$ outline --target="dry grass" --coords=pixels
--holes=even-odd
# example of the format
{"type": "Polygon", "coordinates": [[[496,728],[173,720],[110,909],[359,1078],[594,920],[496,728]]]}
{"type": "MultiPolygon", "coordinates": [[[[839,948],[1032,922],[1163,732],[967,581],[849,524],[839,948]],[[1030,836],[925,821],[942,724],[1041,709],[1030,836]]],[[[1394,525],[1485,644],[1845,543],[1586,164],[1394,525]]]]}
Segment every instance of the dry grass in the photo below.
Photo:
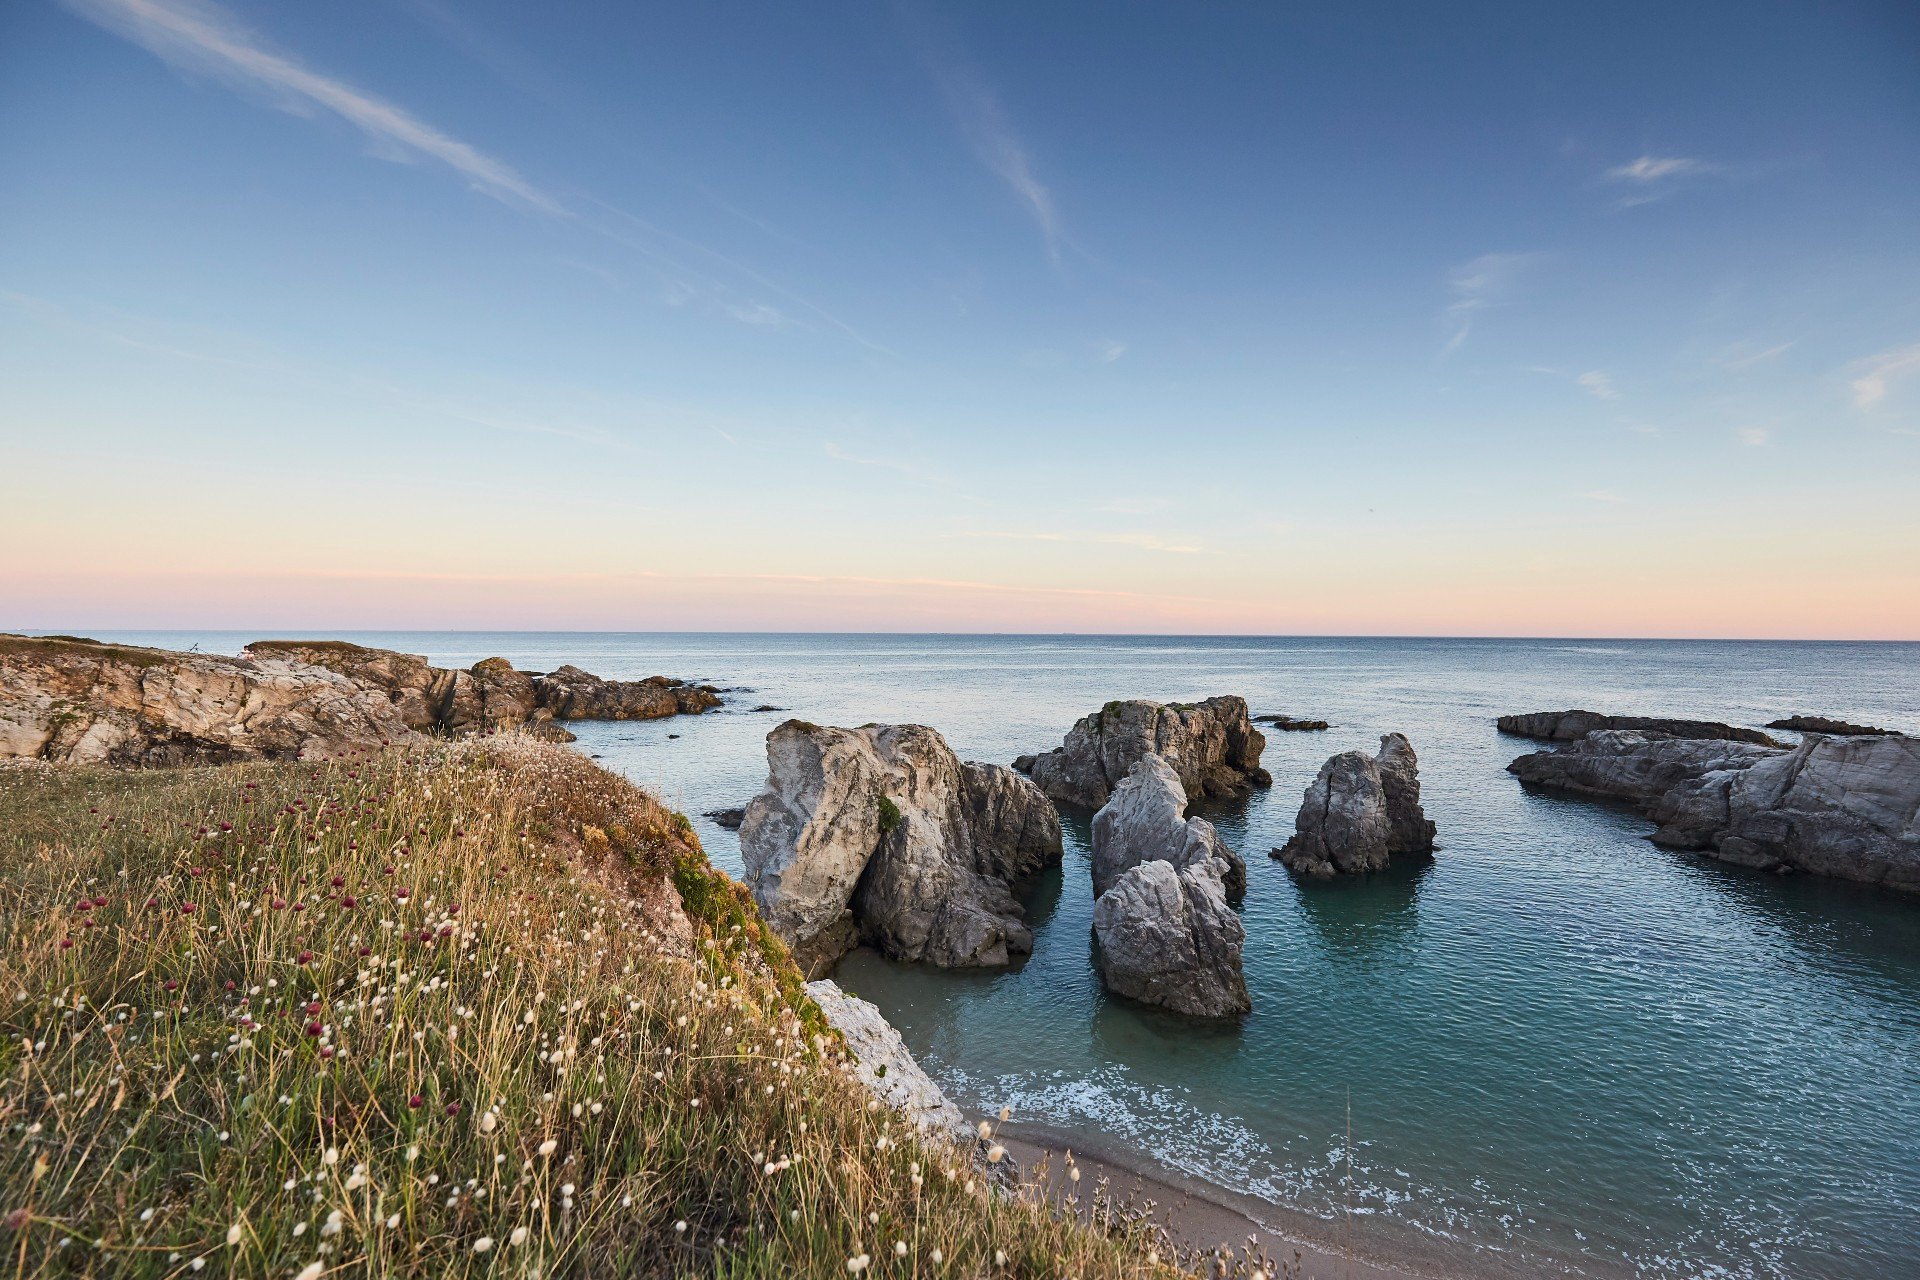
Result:
{"type": "Polygon", "coordinates": [[[994,1191],[969,1152],[922,1140],[858,1088],[780,944],[763,930],[746,894],[708,866],[684,820],[573,753],[513,737],[387,751],[358,761],[129,773],[34,767],[0,768],[0,1266],[15,1275],[467,1276],[845,1275],[900,1276],[1133,1276],[1171,1274],[1159,1229],[1107,1205],[1090,1229],[1028,1197],[994,1191]],[[694,931],[668,906],[684,898],[694,931]]]}

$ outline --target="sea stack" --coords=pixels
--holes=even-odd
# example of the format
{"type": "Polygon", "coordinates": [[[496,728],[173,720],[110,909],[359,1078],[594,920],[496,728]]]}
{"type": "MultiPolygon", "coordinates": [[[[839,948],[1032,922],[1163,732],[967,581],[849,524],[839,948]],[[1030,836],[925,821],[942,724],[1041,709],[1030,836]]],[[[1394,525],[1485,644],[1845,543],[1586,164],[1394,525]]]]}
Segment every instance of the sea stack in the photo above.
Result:
{"type": "Polygon", "coordinates": [[[1232,798],[1271,784],[1271,777],[1259,762],[1266,743],[1263,735],[1252,726],[1244,698],[1229,695],[1210,698],[1196,704],[1164,704],[1142,700],[1111,702],[1074,724],[1061,746],[1038,756],[1023,756],[1016,762],[1053,801],[1092,810],[1100,808],[1136,763],[1148,753],[1158,754],[1171,766],[1189,797],[1232,798]]]}
{"type": "Polygon", "coordinates": [[[1272,855],[1298,874],[1319,878],[1384,870],[1393,854],[1431,852],[1437,830],[1421,808],[1417,756],[1404,734],[1384,734],[1376,757],[1355,751],[1331,756],[1308,788],[1296,819],[1296,834],[1272,855]]]}

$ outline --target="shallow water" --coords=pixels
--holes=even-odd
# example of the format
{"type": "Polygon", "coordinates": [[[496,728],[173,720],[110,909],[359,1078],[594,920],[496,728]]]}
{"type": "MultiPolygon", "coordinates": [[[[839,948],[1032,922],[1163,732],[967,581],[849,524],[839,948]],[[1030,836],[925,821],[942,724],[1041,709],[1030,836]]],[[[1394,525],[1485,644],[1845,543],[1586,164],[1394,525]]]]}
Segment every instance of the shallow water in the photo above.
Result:
{"type": "MultiPolygon", "coordinates": [[[[1525,792],[1503,766],[1533,745],[1495,732],[1499,712],[1568,708],[1697,716],[1751,724],[1806,710],[1920,733],[1920,646],[1887,644],[421,633],[343,635],[464,665],[497,653],[536,671],[570,661],[610,678],[662,673],[744,687],[721,713],[649,723],[575,725],[580,745],[692,814],[745,803],[765,780],[764,733],[788,713],[823,723],[922,722],[941,729],[963,757],[999,761],[1057,744],[1073,720],[1113,698],[1181,700],[1238,692],[1256,709],[1331,719],[1331,732],[1268,734],[1272,791],[1202,810],[1250,863],[1245,964],[1256,1010],[1234,1027],[1203,1027],[1103,996],[1091,968],[1087,816],[1068,814],[1065,865],[1027,888],[1036,954],[1018,972],[946,974],[855,953],[836,976],[892,1016],[921,1062],[963,1103],[1065,1128],[1099,1127],[1174,1169],[1313,1213],[1408,1256],[1433,1248],[1492,1272],[1511,1262],[1593,1276],[1888,1276],[1920,1274],[1920,902],[1835,883],[1763,875],[1653,848],[1645,822],[1622,809],[1525,792]],[[1436,857],[1349,885],[1302,886],[1264,855],[1289,834],[1302,791],[1327,754],[1375,745],[1388,729],[1411,736],[1441,847],[1436,857]]],[[[121,640],[231,652],[252,636],[114,633],[121,640]]],[[[738,838],[695,816],[715,863],[739,873],[738,838]]]]}

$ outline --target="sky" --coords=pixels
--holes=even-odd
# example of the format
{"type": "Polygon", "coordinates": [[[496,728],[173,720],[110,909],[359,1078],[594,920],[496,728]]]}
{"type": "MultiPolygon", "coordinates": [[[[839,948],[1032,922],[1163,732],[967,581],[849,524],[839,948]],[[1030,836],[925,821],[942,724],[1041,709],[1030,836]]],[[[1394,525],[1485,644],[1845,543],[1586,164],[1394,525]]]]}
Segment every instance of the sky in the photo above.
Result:
{"type": "Polygon", "coordinates": [[[19,0],[0,7],[0,627],[521,628],[1920,638],[1920,5],[1788,2],[1543,4],[522,3],[359,0],[300,5],[179,0],[19,0]]]}

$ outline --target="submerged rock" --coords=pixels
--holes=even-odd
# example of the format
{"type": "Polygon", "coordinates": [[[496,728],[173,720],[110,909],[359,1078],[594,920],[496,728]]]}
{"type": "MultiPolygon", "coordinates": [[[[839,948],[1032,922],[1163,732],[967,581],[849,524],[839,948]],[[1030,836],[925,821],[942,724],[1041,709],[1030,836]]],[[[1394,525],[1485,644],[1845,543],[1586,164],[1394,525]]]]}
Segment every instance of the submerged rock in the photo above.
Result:
{"type": "Polygon", "coordinates": [[[1094,913],[1098,973],[1108,991],[1195,1017],[1223,1017],[1249,1012],[1252,1006],[1242,970],[1244,925],[1228,903],[1217,860],[1207,858],[1177,869],[1167,861],[1155,859],[1130,867],[1095,904],[1094,913]]]}
{"type": "Polygon", "coordinates": [[[1058,802],[1096,810],[1107,802],[1113,790],[1143,756],[1158,753],[1173,768],[1189,797],[1233,798],[1271,784],[1271,777],[1259,764],[1266,739],[1251,725],[1244,698],[1220,695],[1197,704],[1163,704],[1141,700],[1113,702],[1075,723],[1061,747],[1031,758],[1027,770],[1043,793],[1058,802]]]}
{"type": "Polygon", "coordinates": [[[373,751],[414,734],[388,699],[335,672],[282,659],[259,661],[100,643],[74,638],[0,637],[0,757],[28,757],[64,763],[128,766],[153,766],[269,759],[330,758],[373,751]]]}
{"type": "Polygon", "coordinates": [[[1377,757],[1357,751],[1340,753],[1327,760],[1307,789],[1296,819],[1296,834],[1272,854],[1295,873],[1328,879],[1336,874],[1361,874],[1386,869],[1392,854],[1428,852],[1434,847],[1435,827],[1421,808],[1416,755],[1404,734],[1383,734],[1377,757]]]}
{"type": "Polygon", "coordinates": [[[823,979],[805,983],[806,994],[818,1005],[829,1024],[841,1033],[853,1058],[860,1081],[885,1105],[905,1114],[922,1132],[972,1143],[977,1139],[960,1110],[916,1062],[899,1034],[874,1004],[842,991],[834,981],[823,979]]]}
{"type": "Polygon", "coordinates": [[[1519,757],[1508,768],[1524,781],[1581,794],[1628,801],[1660,825],[1652,839],[1665,846],[1696,851],[1723,861],[1777,871],[1800,871],[1920,893],[1920,740],[1897,735],[1831,737],[1812,733],[1796,748],[1766,748],[1744,743],[1710,743],[1650,733],[1600,731],[1560,749],[1519,757]]]}
{"type": "Polygon", "coordinates": [[[1027,780],[996,766],[963,765],[937,732],[923,726],[824,727],[790,719],[768,734],[769,779],[765,788],[747,807],[740,839],[747,877],[763,912],[809,973],[819,974],[862,939],[896,958],[950,967],[999,966],[1031,951],[1032,939],[1005,878],[1036,870],[1061,856],[1061,836],[1054,807],[1027,780]]]}
{"type": "Polygon", "coordinates": [[[1246,863],[1222,841],[1209,821],[1184,817],[1188,798],[1177,775],[1164,759],[1151,752],[1137,762],[1094,817],[1091,830],[1092,878],[1095,897],[1104,896],[1127,870],[1146,861],[1164,860],[1177,870],[1212,858],[1220,861],[1222,883],[1228,893],[1236,896],[1246,891],[1246,863]]]}
{"type": "Polygon", "coordinates": [[[1727,740],[1774,747],[1782,745],[1762,731],[1718,722],[1643,716],[1614,716],[1583,710],[1503,715],[1495,721],[1499,730],[1513,735],[1552,741],[1573,741],[1597,730],[1622,730],[1660,733],[1672,738],[1727,740]]]}

